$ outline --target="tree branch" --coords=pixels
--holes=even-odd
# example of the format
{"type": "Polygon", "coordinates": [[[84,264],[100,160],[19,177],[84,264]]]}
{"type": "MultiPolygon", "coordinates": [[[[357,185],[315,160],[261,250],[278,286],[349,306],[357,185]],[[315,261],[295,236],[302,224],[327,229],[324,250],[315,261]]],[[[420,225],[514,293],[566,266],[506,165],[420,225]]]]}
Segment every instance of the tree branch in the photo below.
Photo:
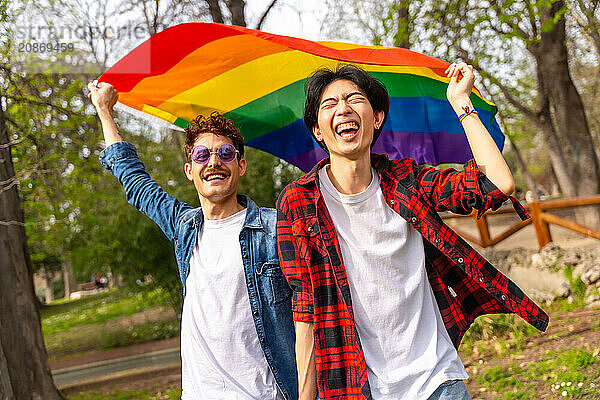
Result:
{"type": "MultiPolygon", "coordinates": [[[[522,37],[525,40],[532,40],[532,39],[528,33],[521,28],[518,24],[519,23],[511,23],[510,26],[513,31],[517,31],[515,32],[522,37]]],[[[502,10],[497,1],[497,0],[493,2],[493,7],[497,15],[502,15],[502,10]]],[[[492,26],[491,22],[489,26],[492,26]]]]}
{"type": "Polygon", "coordinates": [[[512,94],[509,89],[498,80],[489,73],[483,68],[473,59],[469,56],[467,51],[463,48],[459,46],[459,52],[461,56],[467,63],[472,65],[482,76],[486,77],[495,85],[500,89],[506,99],[510,103],[516,108],[523,113],[529,118],[536,118],[536,113],[525,105],[515,97],[512,94]]]}
{"type": "Polygon", "coordinates": [[[52,103],[48,101],[44,101],[36,100],[30,97],[22,96],[24,97],[18,97],[4,94],[4,97],[15,101],[16,102],[25,102],[30,104],[34,104],[40,106],[48,106],[52,108],[68,115],[69,116],[75,115],[75,113],[69,109],[63,107],[52,103]]]}
{"type": "Polygon", "coordinates": [[[597,55],[600,55],[600,22],[596,16],[596,12],[600,1],[594,1],[588,6],[585,1],[581,0],[577,0],[577,4],[582,15],[584,20],[582,21],[577,18],[577,23],[582,29],[585,32],[591,37],[593,43],[596,50],[597,55]]]}
{"type": "Polygon", "coordinates": [[[535,18],[535,13],[534,6],[532,5],[530,0],[527,0],[526,3],[528,11],[528,15],[534,39],[535,38],[537,38],[539,31],[538,32],[537,22],[535,18]]]}
{"type": "Polygon", "coordinates": [[[262,26],[267,16],[273,7],[277,2],[279,0],[272,0],[272,1],[263,14],[260,19],[255,29],[260,30],[262,29],[262,26]]]}
{"type": "MultiPolygon", "coordinates": [[[[0,144],[0,149],[3,149],[8,148],[15,145],[20,143],[24,141],[24,138],[20,138],[22,139],[12,141],[8,141],[10,142],[4,144],[0,144]]],[[[1,185],[1,181],[0,183],[1,185]]]]}

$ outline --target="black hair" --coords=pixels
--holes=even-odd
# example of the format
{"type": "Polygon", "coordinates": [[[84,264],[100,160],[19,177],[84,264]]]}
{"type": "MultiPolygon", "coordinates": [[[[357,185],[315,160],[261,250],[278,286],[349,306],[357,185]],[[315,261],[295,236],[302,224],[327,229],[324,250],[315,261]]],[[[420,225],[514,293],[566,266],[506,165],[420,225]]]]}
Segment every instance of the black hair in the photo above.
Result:
{"type": "MultiPolygon", "coordinates": [[[[318,124],[318,114],[321,97],[327,86],[337,80],[347,80],[353,82],[366,96],[374,112],[379,111],[384,111],[384,119],[382,124],[378,128],[374,130],[373,140],[370,147],[372,147],[376,141],[387,118],[389,110],[389,96],[386,87],[377,79],[359,67],[349,64],[338,65],[335,69],[325,68],[321,68],[315,71],[307,80],[305,86],[306,97],[304,111],[304,122],[306,126],[315,140],[313,127],[318,124]]],[[[328,153],[328,149],[323,141],[317,141],[320,147],[328,153]]]]}

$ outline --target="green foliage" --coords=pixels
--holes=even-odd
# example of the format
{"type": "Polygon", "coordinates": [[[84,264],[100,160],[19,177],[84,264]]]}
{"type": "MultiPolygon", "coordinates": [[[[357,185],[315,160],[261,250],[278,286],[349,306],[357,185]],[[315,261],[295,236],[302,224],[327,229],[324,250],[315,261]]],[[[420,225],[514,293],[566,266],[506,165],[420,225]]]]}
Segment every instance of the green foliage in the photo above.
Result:
{"type": "Polygon", "coordinates": [[[530,363],[522,375],[531,379],[539,379],[540,376],[545,377],[552,385],[552,391],[560,393],[564,391],[570,396],[578,396],[586,394],[594,393],[594,389],[588,384],[596,382],[600,377],[600,363],[597,356],[596,358],[588,348],[576,348],[560,351],[547,353],[540,362],[530,363]]]}
{"type": "Polygon", "coordinates": [[[526,322],[521,318],[513,314],[500,314],[496,315],[487,315],[478,317],[473,323],[463,338],[460,346],[461,350],[466,352],[493,353],[500,355],[508,352],[512,352],[522,350],[525,346],[528,338],[539,335],[539,331],[526,322]]]}
{"type": "Polygon", "coordinates": [[[518,382],[513,375],[513,374],[508,368],[504,368],[500,366],[496,366],[487,370],[483,375],[483,381],[493,390],[500,393],[507,392],[518,385],[518,382]]]}
{"type": "Polygon", "coordinates": [[[49,357],[55,359],[73,355],[93,350],[103,350],[161,339],[176,337],[180,331],[180,322],[177,315],[164,306],[169,304],[168,295],[159,289],[149,292],[135,292],[125,289],[120,289],[101,292],[76,300],[59,300],[41,308],[42,328],[49,357]]]}
{"type": "Polygon", "coordinates": [[[253,148],[246,147],[245,151],[245,155],[248,165],[246,173],[241,179],[238,192],[246,194],[252,198],[259,206],[270,207],[274,207],[277,199],[281,191],[290,183],[297,178],[302,175],[302,171],[292,165],[269,154],[253,148]]]}
{"type": "Polygon", "coordinates": [[[150,341],[178,337],[180,333],[180,324],[178,320],[170,320],[166,321],[154,322],[142,325],[134,325],[127,329],[118,331],[110,331],[99,337],[98,345],[101,350],[109,349],[119,347],[124,347],[140,343],[144,343],[150,341]]]}
{"type": "Polygon", "coordinates": [[[551,386],[551,391],[561,396],[583,396],[597,393],[593,384],[600,378],[600,361],[588,348],[569,349],[546,353],[539,362],[512,363],[507,366],[497,366],[486,369],[483,373],[474,376],[475,381],[489,390],[499,393],[497,398],[506,399],[526,399],[537,398],[540,390],[535,383],[542,381],[551,386]]]}
{"type": "Polygon", "coordinates": [[[587,287],[583,281],[579,277],[575,278],[573,275],[573,267],[569,265],[566,265],[563,270],[564,275],[569,282],[572,290],[573,295],[577,301],[583,301],[587,287]]]}
{"type": "Polygon", "coordinates": [[[50,335],[58,332],[65,331],[77,326],[102,323],[115,318],[131,315],[149,308],[167,304],[166,295],[158,289],[151,292],[134,292],[124,289],[120,290],[110,290],[87,296],[80,299],[62,302],[56,305],[51,304],[44,307],[40,310],[42,322],[42,330],[44,335],[50,335]]]}
{"type": "MultiPolygon", "coordinates": [[[[11,136],[15,143],[12,150],[24,208],[28,242],[35,271],[59,272],[63,264],[71,265],[76,281],[88,281],[92,273],[111,275],[136,290],[163,288],[173,309],[180,312],[182,304],[182,290],[172,245],[154,223],[127,204],[121,185],[100,166],[98,157],[103,147],[102,136],[96,115],[91,111],[84,87],[91,76],[55,73],[33,76],[9,69],[0,71],[0,93],[6,97],[6,113],[11,122],[11,136]],[[136,284],[138,280],[151,282],[142,289],[136,284]]],[[[125,115],[116,114],[123,136],[135,145],[151,176],[170,194],[192,205],[198,205],[197,194],[183,172],[183,135],[179,132],[159,131],[148,124],[125,115]]],[[[262,205],[272,206],[283,187],[299,175],[299,171],[274,157],[250,148],[248,152],[249,170],[240,188],[262,205]]]]}
{"type": "Polygon", "coordinates": [[[564,312],[573,311],[581,308],[585,306],[584,299],[574,296],[574,302],[563,298],[559,298],[554,301],[548,306],[544,309],[548,312],[559,312],[557,313],[564,312]]]}

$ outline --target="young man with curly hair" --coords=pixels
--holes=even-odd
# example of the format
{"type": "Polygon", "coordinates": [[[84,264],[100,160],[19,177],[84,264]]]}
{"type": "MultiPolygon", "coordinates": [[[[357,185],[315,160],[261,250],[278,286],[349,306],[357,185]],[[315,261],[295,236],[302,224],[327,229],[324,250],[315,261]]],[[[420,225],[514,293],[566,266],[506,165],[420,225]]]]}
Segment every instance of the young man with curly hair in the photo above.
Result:
{"type": "Polygon", "coordinates": [[[155,221],[173,243],[184,294],[181,335],[182,381],[182,399],[232,399],[278,400],[297,399],[297,375],[294,357],[294,332],[291,309],[291,292],[280,269],[275,239],[276,210],[259,207],[247,196],[237,194],[239,180],[246,170],[243,137],[231,121],[216,112],[207,117],[199,116],[187,126],[185,150],[187,161],[184,167],[187,178],[194,183],[201,206],[194,208],[167,194],[148,174],[133,145],[123,141],[111,113],[119,94],[111,85],[89,83],[90,97],[101,120],[106,146],[100,157],[102,163],[123,185],[129,203],[155,221]]]}
{"type": "Polygon", "coordinates": [[[386,120],[390,100],[383,84],[362,70],[349,65],[333,70],[318,70],[307,82],[304,122],[313,136],[329,155],[307,174],[286,187],[279,198],[277,230],[281,266],[293,291],[293,311],[296,324],[296,350],[300,398],[306,400],[320,399],[431,400],[464,400],[469,398],[463,381],[467,374],[456,350],[465,332],[477,316],[488,313],[516,313],[540,330],[546,329],[548,317],[513,283],[495,269],[442,221],[437,212],[447,210],[462,214],[496,208],[510,198],[523,219],[527,212],[510,196],[514,187],[512,175],[495,143],[473,109],[469,96],[474,82],[473,68],[463,63],[451,65],[446,72],[451,79],[446,93],[450,104],[463,126],[474,157],[462,171],[451,169],[440,170],[405,159],[392,160],[370,152],[386,120]]]}

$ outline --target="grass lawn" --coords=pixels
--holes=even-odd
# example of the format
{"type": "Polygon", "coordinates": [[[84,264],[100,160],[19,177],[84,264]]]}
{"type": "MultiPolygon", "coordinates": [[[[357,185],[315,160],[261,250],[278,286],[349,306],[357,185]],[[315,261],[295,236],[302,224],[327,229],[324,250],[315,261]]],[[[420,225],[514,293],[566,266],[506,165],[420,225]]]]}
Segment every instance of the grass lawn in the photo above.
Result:
{"type": "Polygon", "coordinates": [[[499,399],[504,400],[527,399],[600,399],[600,310],[591,310],[566,302],[559,301],[546,308],[550,316],[550,324],[547,332],[542,334],[515,315],[484,316],[477,319],[463,340],[459,352],[470,378],[467,382],[467,387],[473,400],[499,399]]]}
{"type": "Polygon", "coordinates": [[[69,400],[170,400],[181,399],[181,391],[169,389],[163,390],[145,390],[141,391],[137,390],[133,391],[122,391],[117,389],[111,393],[106,394],[94,393],[88,393],[76,396],[71,396],[69,400]]]}
{"type": "Polygon", "coordinates": [[[545,352],[539,361],[518,363],[516,360],[505,366],[498,365],[487,369],[481,374],[477,374],[474,378],[477,383],[492,392],[498,393],[496,398],[509,400],[518,399],[536,399],[540,390],[540,381],[544,382],[541,386],[546,386],[544,391],[549,391],[558,397],[583,398],[599,398],[591,396],[597,395],[600,387],[596,381],[600,375],[600,359],[593,349],[585,347],[545,352]]]}
{"type": "Polygon", "coordinates": [[[43,334],[50,359],[55,359],[94,350],[102,350],[155,340],[176,337],[179,333],[179,321],[177,316],[169,306],[166,296],[158,290],[133,292],[127,289],[121,288],[102,292],[79,299],[69,301],[61,300],[51,303],[40,310],[43,334]]]}
{"type": "MultiPolygon", "coordinates": [[[[573,303],[558,301],[544,308],[550,315],[549,331],[542,334],[515,315],[498,315],[479,317],[462,340],[459,353],[470,377],[467,384],[472,400],[558,399],[567,398],[600,400],[600,310],[588,310],[579,300],[573,303]]],[[[177,336],[179,332],[179,321],[160,292],[135,293],[120,289],[69,302],[57,302],[42,310],[43,329],[50,357],[60,357],[93,349],[103,349],[177,336]]],[[[119,389],[105,388],[104,393],[89,392],[71,396],[71,400],[139,399],[144,400],[179,399],[181,395],[179,383],[160,384],[154,379],[141,384],[134,382],[119,389]]]]}

